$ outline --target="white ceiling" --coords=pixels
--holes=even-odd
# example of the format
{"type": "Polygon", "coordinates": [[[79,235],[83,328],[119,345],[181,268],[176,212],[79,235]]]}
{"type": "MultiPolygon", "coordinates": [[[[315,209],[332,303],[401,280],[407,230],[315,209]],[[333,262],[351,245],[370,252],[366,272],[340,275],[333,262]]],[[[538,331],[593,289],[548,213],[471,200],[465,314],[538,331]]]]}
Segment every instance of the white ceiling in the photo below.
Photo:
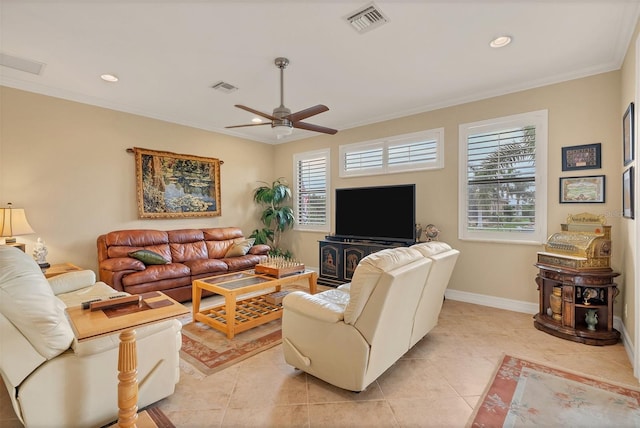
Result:
{"type": "MultiPolygon", "coordinates": [[[[253,114],[233,107],[240,103],[269,114],[279,103],[279,71],[274,64],[275,57],[286,56],[291,62],[285,73],[284,104],[294,112],[318,104],[326,104],[331,110],[304,121],[341,130],[438,108],[617,69],[620,67],[639,15],[639,0],[425,0],[421,1],[375,0],[375,4],[389,19],[388,24],[359,35],[343,18],[368,4],[369,0],[279,1],[78,0],[64,1],[0,0],[0,53],[45,63],[40,76],[0,66],[0,84],[268,143],[276,143],[269,126],[229,129],[224,126],[250,123],[253,114]],[[512,44],[499,50],[489,48],[489,40],[504,33],[513,36],[512,44]],[[221,80],[240,88],[228,95],[210,87],[221,80]],[[121,81],[111,85],[98,78],[104,73],[115,73],[121,81]]],[[[318,135],[310,131],[295,130],[284,142],[318,135]]]]}

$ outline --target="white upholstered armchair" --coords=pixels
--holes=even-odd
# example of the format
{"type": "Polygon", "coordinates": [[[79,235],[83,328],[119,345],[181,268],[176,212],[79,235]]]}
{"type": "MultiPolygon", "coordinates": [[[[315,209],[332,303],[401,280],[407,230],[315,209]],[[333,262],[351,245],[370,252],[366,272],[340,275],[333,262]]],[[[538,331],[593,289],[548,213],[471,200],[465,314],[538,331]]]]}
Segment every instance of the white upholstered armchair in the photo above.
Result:
{"type": "MultiPolygon", "coordinates": [[[[13,247],[0,246],[0,374],[11,399],[15,412],[26,427],[82,427],[101,426],[118,418],[118,373],[117,369],[119,337],[115,334],[84,342],[78,342],[65,315],[65,308],[98,297],[104,297],[117,292],[102,281],[96,283],[94,272],[86,270],[59,275],[47,281],[36,262],[28,255],[13,247]]],[[[137,329],[139,397],[138,406],[143,407],[172,394],[179,379],[179,351],[181,344],[181,323],[176,320],[169,320],[137,329]]]]}

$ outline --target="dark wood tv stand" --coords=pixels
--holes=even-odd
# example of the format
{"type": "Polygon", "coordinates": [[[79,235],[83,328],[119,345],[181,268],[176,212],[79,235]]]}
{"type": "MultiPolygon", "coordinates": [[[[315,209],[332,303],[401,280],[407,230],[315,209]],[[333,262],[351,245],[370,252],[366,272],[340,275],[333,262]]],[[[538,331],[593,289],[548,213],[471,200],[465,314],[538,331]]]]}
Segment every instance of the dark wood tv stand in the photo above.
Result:
{"type": "Polygon", "coordinates": [[[319,269],[320,273],[317,283],[335,287],[344,283],[350,282],[356,267],[360,260],[370,254],[387,248],[402,247],[409,244],[380,242],[374,240],[368,241],[340,240],[319,240],[319,269]]]}

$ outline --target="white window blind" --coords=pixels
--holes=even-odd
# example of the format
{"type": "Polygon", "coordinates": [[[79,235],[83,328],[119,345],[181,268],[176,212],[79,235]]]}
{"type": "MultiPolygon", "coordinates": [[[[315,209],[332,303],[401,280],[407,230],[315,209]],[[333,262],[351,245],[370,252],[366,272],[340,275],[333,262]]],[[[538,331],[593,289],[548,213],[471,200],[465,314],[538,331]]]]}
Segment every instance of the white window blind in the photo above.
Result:
{"type": "Polygon", "coordinates": [[[544,242],[546,231],[546,111],[469,124],[460,125],[461,161],[460,165],[461,181],[460,197],[461,201],[460,239],[477,239],[544,242]]]}
{"type": "Polygon", "coordinates": [[[384,174],[388,173],[442,168],[444,160],[442,147],[444,135],[443,128],[433,130],[396,136],[385,139],[340,146],[340,177],[384,174]]]}
{"type": "Polygon", "coordinates": [[[328,198],[329,180],[329,150],[304,153],[294,155],[294,173],[296,178],[295,191],[295,210],[297,223],[296,228],[301,229],[325,231],[329,230],[328,216],[329,208],[328,198]]]}
{"type": "Polygon", "coordinates": [[[384,155],[382,147],[378,147],[374,148],[349,151],[344,154],[344,167],[345,171],[358,172],[372,171],[383,167],[384,155]]]}

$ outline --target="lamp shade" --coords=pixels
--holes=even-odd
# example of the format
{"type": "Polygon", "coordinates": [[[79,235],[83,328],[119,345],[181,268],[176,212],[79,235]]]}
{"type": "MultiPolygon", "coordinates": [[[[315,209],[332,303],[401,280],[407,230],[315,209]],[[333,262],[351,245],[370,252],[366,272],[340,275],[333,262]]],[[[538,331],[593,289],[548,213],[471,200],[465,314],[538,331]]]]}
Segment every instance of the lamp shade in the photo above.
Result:
{"type": "Polygon", "coordinates": [[[16,242],[10,238],[15,236],[35,233],[27,221],[24,209],[20,208],[13,208],[10,203],[9,203],[7,208],[0,208],[0,237],[8,237],[6,241],[7,243],[16,242]]]}

